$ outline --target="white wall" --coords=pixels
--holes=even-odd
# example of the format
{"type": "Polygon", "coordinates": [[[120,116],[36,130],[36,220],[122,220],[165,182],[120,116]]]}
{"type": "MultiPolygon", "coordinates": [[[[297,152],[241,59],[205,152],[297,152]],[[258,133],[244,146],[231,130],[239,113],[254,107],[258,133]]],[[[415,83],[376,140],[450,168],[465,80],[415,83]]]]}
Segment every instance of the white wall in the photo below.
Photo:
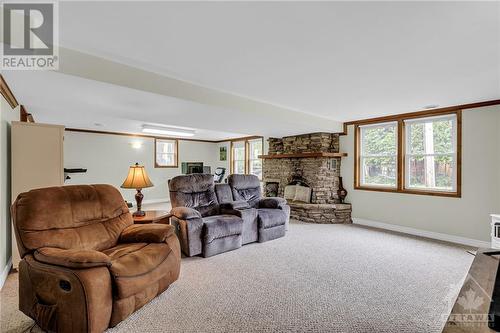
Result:
{"type": "Polygon", "coordinates": [[[8,269],[7,265],[11,257],[11,231],[10,210],[11,198],[10,165],[11,161],[10,156],[10,124],[12,120],[17,120],[19,116],[19,107],[15,109],[12,109],[5,99],[0,95],[0,288],[2,284],[2,273],[8,269]]]}
{"type": "MultiPolygon", "coordinates": [[[[64,146],[64,168],[87,168],[87,173],[70,175],[72,179],[65,184],[81,184],[104,183],[111,184],[119,188],[127,175],[129,166],[137,162],[145,166],[146,171],[155,187],[143,189],[144,201],[169,200],[167,181],[173,177],[181,174],[181,162],[202,162],[207,166],[212,166],[212,174],[219,163],[219,157],[218,144],[179,140],[179,168],[154,168],[154,138],[136,138],[127,136],[72,132],[66,130],[64,146]],[[132,148],[131,142],[142,142],[143,146],[139,149],[132,148]]],[[[135,203],[135,190],[129,189],[119,189],[126,200],[135,203]]]]}
{"type": "Polygon", "coordinates": [[[353,126],[349,126],[347,136],[341,136],[340,145],[341,151],[348,153],[348,157],[342,160],[341,174],[344,181],[344,186],[349,192],[347,201],[353,203],[353,217],[391,224],[428,231],[442,233],[484,241],[490,241],[489,214],[494,213],[500,213],[500,106],[463,110],[462,124],[462,198],[454,198],[357,190],[353,190],[354,176],[354,143],[353,126]]]}

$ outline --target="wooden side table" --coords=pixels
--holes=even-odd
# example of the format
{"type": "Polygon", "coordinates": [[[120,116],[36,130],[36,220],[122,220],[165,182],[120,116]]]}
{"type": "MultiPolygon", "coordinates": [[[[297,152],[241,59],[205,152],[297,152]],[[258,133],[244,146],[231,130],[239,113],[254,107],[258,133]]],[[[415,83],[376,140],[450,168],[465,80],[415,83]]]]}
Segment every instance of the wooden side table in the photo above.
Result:
{"type": "Polygon", "coordinates": [[[171,215],[168,211],[154,210],[148,210],[150,211],[145,211],[145,216],[135,216],[133,217],[135,225],[136,224],[159,223],[164,224],[170,224],[170,219],[171,215]]]}

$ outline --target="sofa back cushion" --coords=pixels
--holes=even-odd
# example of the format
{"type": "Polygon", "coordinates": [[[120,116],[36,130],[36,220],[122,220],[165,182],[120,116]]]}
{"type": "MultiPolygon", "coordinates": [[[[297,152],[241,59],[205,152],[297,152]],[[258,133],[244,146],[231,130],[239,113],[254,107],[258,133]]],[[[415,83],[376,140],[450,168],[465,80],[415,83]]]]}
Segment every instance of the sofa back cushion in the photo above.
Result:
{"type": "Polygon", "coordinates": [[[203,217],[208,216],[217,215],[219,211],[218,201],[215,192],[213,175],[207,174],[192,174],[188,175],[177,176],[171,179],[168,184],[171,203],[172,207],[189,207],[198,210],[203,217]]]}
{"type": "Polygon", "coordinates": [[[251,207],[257,207],[258,201],[262,198],[261,191],[260,182],[257,176],[253,175],[233,174],[228,177],[228,182],[232,190],[233,195],[233,199],[236,201],[243,200],[247,201],[251,207]]]}
{"type": "Polygon", "coordinates": [[[215,190],[218,201],[220,204],[224,203],[233,202],[233,196],[231,188],[228,184],[220,183],[222,184],[215,184],[215,190]]]}
{"type": "Polygon", "coordinates": [[[64,249],[84,249],[100,251],[115,246],[123,229],[133,223],[133,219],[123,198],[119,191],[111,185],[75,185],[71,186],[51,187],[32,190],[19,195],[11,208],[18,246],[22,257],[28,253],[42,247],[52,247],[64,249]]]}

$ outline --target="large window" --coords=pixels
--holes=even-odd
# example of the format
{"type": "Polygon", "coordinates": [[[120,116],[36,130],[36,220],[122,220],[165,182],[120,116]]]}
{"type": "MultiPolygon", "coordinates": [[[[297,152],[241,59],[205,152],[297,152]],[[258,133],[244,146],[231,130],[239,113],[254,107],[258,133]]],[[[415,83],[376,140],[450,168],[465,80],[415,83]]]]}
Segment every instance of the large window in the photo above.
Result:
{"type": "Polygon", "coordinates": [[[424,117],[414,114],[390,117],[387,122],[379,122],[365,121],[369,124],[355,124],[356,155],[355,160],[355,188],[359,189],[389,191],[407,193],[452,196],[460,197],[461,166],[460,162],[461,154],[460,149],[461,143],[461,111],[454,111],[447,114],[432,115],[424,117]]]}
{"type": "Polygon", "coordinates": [[[155,167],[158,168],[178,167],[178,141],[176,140],[159,139],[155,138],[155,167]]]}
{"type": "Polygon", "coordinates": [[[256,139],[248,141],[249,152],[248,169],[249,174],[257,175],[261,181],[262,179],[262,159],[257,157],[263,154],[263,139],[256,139]]]}
{"type": "Polygon", "coordinates": [[[362,126],[360,128],[361,142],[360,147],[361,179],[360,184],[366,186],[376,186],[396,188],[397,184],[397,122],[362,126]]]}
{"type": "Polygon", "coordinates": [[[263,154],[263,140],[262,137],[243,139],[240,141],[231,141],[231,168],[230,172],[236,174],[253,174],[262,179],[262,160],[258,156],[263,154]]]}

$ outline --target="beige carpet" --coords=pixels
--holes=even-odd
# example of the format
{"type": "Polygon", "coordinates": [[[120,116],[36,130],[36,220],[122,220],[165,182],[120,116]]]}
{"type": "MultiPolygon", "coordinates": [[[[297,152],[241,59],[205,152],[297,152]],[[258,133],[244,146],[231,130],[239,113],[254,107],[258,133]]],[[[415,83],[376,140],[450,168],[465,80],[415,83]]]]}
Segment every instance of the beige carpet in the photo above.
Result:
{"type": "MultiPolygon", "coordinates": [[[[180,279],[164,293],[109,332],[307,332],[441,332],[446,317],[473,258],[462,247],[351,225],[323,225],[292,223],[286,237],[268,243],[247,245],[238,250],[205,259],[196,257],[183,259],[180,279]]],[[[21,332],[30,327],[32,321],[17,310],[17,276],[13,273],[1,293],[1,332],[21,332]]]]}

